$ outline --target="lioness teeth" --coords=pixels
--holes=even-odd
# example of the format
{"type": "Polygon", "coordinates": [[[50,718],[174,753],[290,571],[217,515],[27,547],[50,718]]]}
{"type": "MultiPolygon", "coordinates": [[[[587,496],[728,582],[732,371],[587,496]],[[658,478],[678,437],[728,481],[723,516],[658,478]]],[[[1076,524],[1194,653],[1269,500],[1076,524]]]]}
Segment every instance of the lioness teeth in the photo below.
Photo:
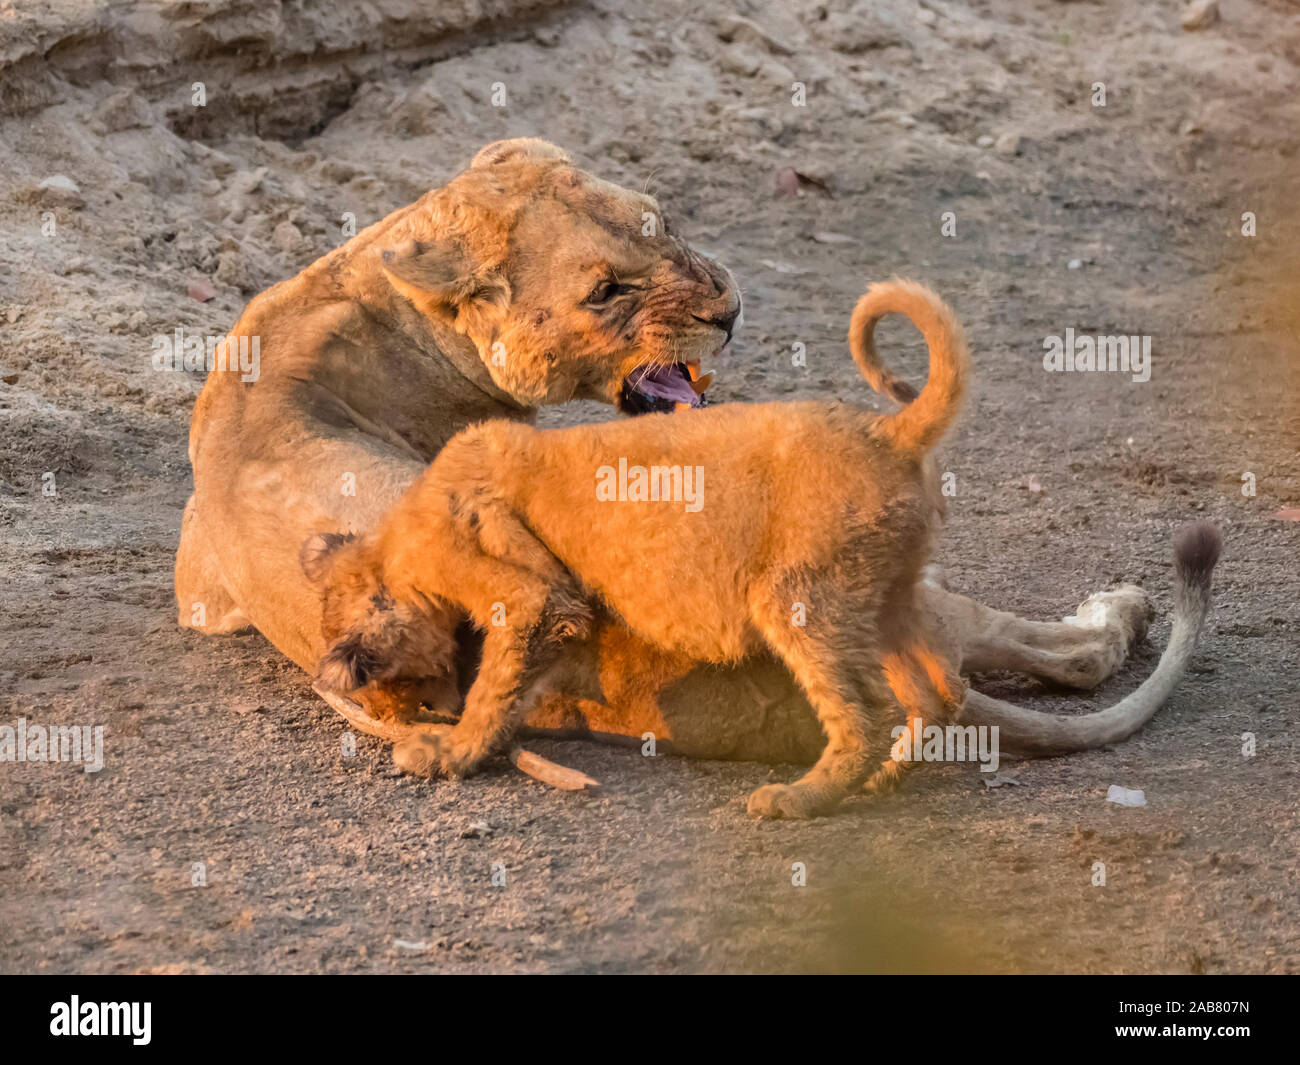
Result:
{"type": "Polygon", "coordinates": [[[700,375],[700,361],[690,361],[685,363],[693,391],[698,395],[702,395],[710,387],[713,377],[712,372],[700,375]]]}

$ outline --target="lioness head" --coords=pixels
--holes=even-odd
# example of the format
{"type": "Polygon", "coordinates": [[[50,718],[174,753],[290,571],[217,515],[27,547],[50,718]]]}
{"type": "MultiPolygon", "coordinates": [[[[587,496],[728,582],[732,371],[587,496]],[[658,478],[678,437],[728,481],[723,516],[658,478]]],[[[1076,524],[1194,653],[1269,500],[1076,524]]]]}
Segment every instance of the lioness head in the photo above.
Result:
{"type": "Polygon", "coordinates": [[[494,384],[522,404],[536,406],[586,397],[616,404],[629,413],[701,402],[690,382],[700,361],[722,351],[740,314],[740,296],[728,270],[691,249],[676,233],[654,197],[618,187],[575,168],[566,153],[543,140],[519,139],[493,143],[480,151],[469,168],[444,187],[428,194],[392,230],[390,244],[380,250],[385,277],[416,308],[471,339],[494,384]]]}

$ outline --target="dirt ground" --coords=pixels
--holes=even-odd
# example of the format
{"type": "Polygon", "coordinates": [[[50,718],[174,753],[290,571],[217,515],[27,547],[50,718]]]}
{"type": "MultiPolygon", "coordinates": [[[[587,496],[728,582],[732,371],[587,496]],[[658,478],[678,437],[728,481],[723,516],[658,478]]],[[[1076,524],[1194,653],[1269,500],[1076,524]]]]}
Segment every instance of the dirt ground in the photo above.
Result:
{"type": "MultiPolygon", "coordinates": [[[[220,0],[201,5],[32,0],[0,9],[0,721],[105,726],[105,767],[0,762],[0,970],[26,972],[808,971],[1300,972],[1299,525],[1276,514],[1300,505],[1297,295],[1300,11],[1283,0],[1222,0],[1217,23],[1184,29],[1181,2],[743,0],[735,3],[378,0],[366,5],[220,0]],[[743,811],[748,791],[795,768],[671,759],[581,743],[537,743],[536,749],[602,780],[596,795],[560,795],[499,766],[458,786],[395,776],[386,747],[364,735],[347,758],[343,722],[310,693],[307,678],[256,634],[209,638],[176,627],[170,571],[190,478],[185,438],[201,375],[153,370],[153,337],[226,332],[249,297],[338,244],[347,213],[362,227],[452,176],[484,142],[524,133],[553,139],[604,178],[653,189],[698,246],[725,261],[745,288],[745,324],[713,391],[718,400],[840,396],[871,402],[843,342],[851,305],[869,280],[899,274],[930,282],[955,306],[971,333],[978,387],[941,460],[957,481],[940,556],[955,589],[1030,617],[1059,618],[1096,589],[1129,579],[1152,591],[1160,612],[1148,642],[1098,693],[1078,696],[1002,674],[975,678],[984,691],[1067,714],[1111,703],[1149,673],[1169,632],[1172,530],[1208,518],[1225,533],[1214,612],[1190,673],[1147,730],[1116,748],[1006,767],[1019,784],[988,789],[974,766],[925,767],[898,797],[854,800],[837,816],[806,823],[755,823],[743,811]],[[1043,339],[1065,332],[1152,336],[1152,378],[1045,372],[1043,339]],[[1106,803],[1110,784],[1146,790],[1143,809],[1106,803]],[[775,176],[786,166],[817,180],[783,196],[775,176]],[[186,294],[202,278],[216,291],[207,303],[186,294]]],[[[899,326],[883,342],[914,380],[923,373],[922,345],[899,326]]],[[[600,407],[548,411],[548,424],[610,415],[600,407]]]]}

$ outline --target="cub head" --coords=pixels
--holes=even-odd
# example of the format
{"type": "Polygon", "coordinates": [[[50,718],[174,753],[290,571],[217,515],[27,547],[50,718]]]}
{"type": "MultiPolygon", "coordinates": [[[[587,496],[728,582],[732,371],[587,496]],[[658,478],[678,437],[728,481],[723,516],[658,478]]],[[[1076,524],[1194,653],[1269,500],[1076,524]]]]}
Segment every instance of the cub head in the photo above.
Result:
{"type": "Polygon", "coordinates": [[[317,668],[316,680],[322,687],[342,694],[373,685],[454,677],[454,638],[457,616],[444,604],[423,598],[408,600],[396,598],[384,585],[380,568],[371,561],[364,541],[357,540],[353,534],[321,533],[308,538],[300,548],[299,562],[308,579],[320,588],[322,597],[322,630],[328,646],[317,668]]]}
{"type": "Polygon", "coordinates": [[[734,280],[725,268],[690,248],[653,197],[608,183],[575,167],[566,153],[542,140],[516,138],[482,148],[467,171],[425,197],[391,228],[378,252],[386,279],[421,312],[471,339],[493,383],[524,406],[537,406],[584,398],[615,404],[628,413],[700,404],[699,363],[724,349],[740,314],[740,297],[734,280]]]}

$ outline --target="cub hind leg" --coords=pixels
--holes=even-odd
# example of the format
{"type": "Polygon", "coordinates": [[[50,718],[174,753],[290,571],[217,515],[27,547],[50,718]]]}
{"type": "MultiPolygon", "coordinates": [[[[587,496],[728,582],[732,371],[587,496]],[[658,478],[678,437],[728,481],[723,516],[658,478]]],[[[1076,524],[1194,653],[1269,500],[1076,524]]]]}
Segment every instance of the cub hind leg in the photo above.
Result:
{"type": "Polygon", "coordinates": [[[803,777],[791,784],[769,784],[754,791],[748,799],[749,813],[766,818],[808,818],[829,812],[846,796],[860,787],[870,770],[870,729],[884,717],[893,717],[898,708],[885,677],[875,641],[874,617],[880,606],[872,595],[851,606],[811,602],[804,625],[792,624],[789,603],[810,601],[806,587],[803,594],[777,595],[752,603],[753,620],[767,644],[789,669],[816,712],[828,740],[818,760],[803,777]]]}

